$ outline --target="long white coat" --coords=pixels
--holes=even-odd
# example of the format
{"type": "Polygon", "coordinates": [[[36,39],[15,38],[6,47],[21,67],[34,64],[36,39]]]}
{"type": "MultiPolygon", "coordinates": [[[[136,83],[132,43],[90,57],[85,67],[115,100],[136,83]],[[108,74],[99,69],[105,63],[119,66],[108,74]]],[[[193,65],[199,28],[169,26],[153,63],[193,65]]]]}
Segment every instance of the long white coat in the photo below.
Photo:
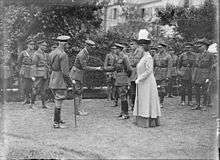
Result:
{"type": "Polygon", "coordinates": [[[151,117],[152,118],[156,118],[161,115],[160,105],[158,93],[156,81],[153,72],[153,59],[150,54],[149,52],[144,52],[144,56],[142,57],[140,61],[137,65],[137,71],[138,79],[139,83],[137,84],[136,93],[135,103],[134,108],[133,115],[136,116],[146,117],[147,118],[151,117]]]}

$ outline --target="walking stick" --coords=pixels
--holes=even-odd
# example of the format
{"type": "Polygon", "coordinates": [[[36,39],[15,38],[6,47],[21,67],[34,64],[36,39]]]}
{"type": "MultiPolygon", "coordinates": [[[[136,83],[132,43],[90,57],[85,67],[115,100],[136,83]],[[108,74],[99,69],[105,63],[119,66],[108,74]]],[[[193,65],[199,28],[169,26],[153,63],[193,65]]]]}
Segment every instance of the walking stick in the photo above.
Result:
{"type": "Polygon", "coordinates": [[[137,95],[136,93],[137,99],[137,115],[136,120],[137,122],[137,118],[139,115],[139,102],[138,89],[138,84],[136,85],[137,91],[137,95]]]}
{"type": "Polygon", "coordinates": [[[77,123],[76,114],[76,99],[74,95],[74,117],[75,129],[77,127],[77,123]]]}

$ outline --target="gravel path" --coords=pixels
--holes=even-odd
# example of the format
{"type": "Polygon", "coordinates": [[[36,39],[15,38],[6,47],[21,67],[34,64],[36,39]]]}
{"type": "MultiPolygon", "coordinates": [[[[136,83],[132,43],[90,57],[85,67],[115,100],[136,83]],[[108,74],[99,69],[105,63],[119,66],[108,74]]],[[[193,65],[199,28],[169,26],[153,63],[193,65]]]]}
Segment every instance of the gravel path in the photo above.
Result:
{"type": "Polygon", "coordinates": [[[215,159],[216,121],[212,116],[213,109],[211,107],[207,112],[193,111],[187,106],[178,106],[179,98],[167,98],[165,101],[165,107],[162,111],[161,126],[154,128],[141,128],[132,124],[134,117],[132,117],[128,120],[118,120],[117,118],[120,108],[109,107],[110,103],[105,100],[82,100],[89,115],[85,117],[77,117],[78,127],[74,128],[73,106],[71,101],[65,101],[62,111],[62,119],[65,121],[68,128],[64,129],[55,129],[52,127],[53,115],[53,103],[48,104],[50,109],[43,110],[39,106],[40,102],[37,103],[34,109],[29,109],[28,106],[22,106],[21,103],[9,103],[5,105],[3,109],[4,119],[4,151],[6,159],[19,159],[38,158],[77,159],[152,159],[215,159]]]}

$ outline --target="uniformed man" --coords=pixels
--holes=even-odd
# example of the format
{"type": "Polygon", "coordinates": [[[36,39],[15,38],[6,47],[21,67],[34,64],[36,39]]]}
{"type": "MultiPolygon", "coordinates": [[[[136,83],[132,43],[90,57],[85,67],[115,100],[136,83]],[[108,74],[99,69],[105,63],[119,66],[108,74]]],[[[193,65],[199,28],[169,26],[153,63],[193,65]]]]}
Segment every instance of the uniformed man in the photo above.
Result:
{"type": "Polygon", "coordinates": [[[100,67],[92,67],[87,65],[89,58],[89,51],[93,48],[95,47],[95,43],[91,40],[86,40],[85,43],[86,46],[77,54],[74,65],[71,70],[70,74],[71,78],[75,84],[76,94],[74,102],[75,102],[75,106],[76,112],[77,115],[86,116],[88,113],[82,109],[82,96],[83,82],[84,72],[86,71],[99,70],[102,68],[100,67]]]}
{"type": "Polygon", "coordinates": [[[152,46],[150,48],[150,53],[153,58],[155,55],[156,53],[157,55],[158,49],[159,48],[152,46]]]}
{"type": "Polygon", "coordinates": [[[180,56],[179,58],[178,69],[179,70],[178,73],[180,75],[181,83],[180,91],[181,99],[181,105],[185,105],[186,104],[185,100],[186,94],[186,89],[187,91],[188,101],[188,105],[191,106],[192,106],[192,75],[195,65],[194,66],[196,59],[196,55],[193,51],[193,44],[188,42],[184,44],[184,51],[180,56]]]}
{"type": "Polygon", "coordinates": [[[113,100],[114,98],[115,85],[114,87],[115,80],[114,67],[115,66],[113,66],[115,62],[116,58],[115,52],[116,46],[112,45],[111,48],[111,49],[110,53],[107,54],[105,58],[104,64],[104,68],[107,72],[106,73],[107,84],[108,90],[107,88],[108,96],[108,100],[113,100]]]}
{"type": "Polygon", "coordinates": [[[131,76],[132,70],[131,66],[130,66],[128,58],[123,51],[124,47],[123,45],[116,43],[115,42],[115,46],[118,48],[116,52],[117,56],[116,62],[114,66],[115,66],[116,74],[116,78],[115,82],[116,90],[118,97],[115,98],[120,98],[121,102],[121,112],[119,116],[120,119],[127,119],[129,118],[128,111],[128,98],[127,100],[128,89],[130,84],[129,77],[131,76]]]}
{"type": "Polygon", "coordinates": [[[2,103],[3,105],[4,101],[4,91],[3,93],[4,85],[4,69],[3,65],[4,61],[3,58],[3,54],[1,50],[0,51],[0,56],[1,54],[0,61],[0,103],[2,103]]]}
{"type": "Polygon", "coordinates": [[[135,81],[137,78],[137,71],[136,67],[141,58],[142,49],[141,51],[140,48],[137,43],[137,40],[136,39],[132,39],[130,43],[131,52],[132,53],[128,54],[128,58],[132,69],[132,73],[130,77],[129,76],[130,83],[129,96],[131,104],[131,110],[133,111],[135,101],[136,91],[136,85],[135,81]]]}
{"type": "Polygon", "coordinates": [[[169,48],[168,52],[171,56],[172,61],[171,74],[170,72],[171,76],[168,83],[168,90],[167,88],[168,93],[168,97],[170,98],[174,97],[172,96],[173,92],[173,85],[175,84],[177,76],[177,72],[178,56],[174,53],[176,52],[172,49],[174,48],[169,48]]]}
{"type": "Polygon", "coordinates": [[[53,91],[54,96],[55,94],[55,101],[54,120],[54,128],[64,128],[66,127],[62,125],[61,120],[61,110],[63,101],[66,97],[67,91],[68,88],[72,88],[73,86],[72,82],[69,76],[69,63],[68,56],[64,50],[70,38],[69,36],[58,36],[57,39],[59,43],[59,45],[54,51],[53,50],[49,56],[49,61],[52,72],[50,78],[49,86],[53,91]]]}
{"type": "Polygon", "coordinates": [[[166,88],[166,83],[171,77],[172,57],[166,52],[166,47],[168,46],[164,43],[162,42],[158,44],[158,48],[157,46],[159,52],[154,56],[154,72],[155,78],[157,82],[159,95],[160,99],[161,107],[162,109],[163,107],[164,98],[166,94],[165,86],[166,88]]]}
{"type": "Polygon", "coordinates": [[[26,42],[27,44],[27,49],[23,51],[19,54],[17,62],[19,71],[22,81],[22,88],[24,93],[25,99],[24,105],[26,104],[30,104],[30,108],[32,108],[32,106],[34,103],[34,99],[33,92],[32,87],[33,89],[33,76],[34,78],[33,71],[32,62],[35,49],[35,42],[33,38],[31,37],[29,37],[26,42]]]}
{"type": "Polygon", "coordinates": [[[38,41],[38,49],[34,54],[33,59],[34,77],[35,81],[34,82],[34,100],[38,94],[39,96],[40,94],[42,104],[42,108],[47,108],[45,104],[46,99],[46,89],[48,88],[49,72],[49,58],[47,53],[45,53],[47,49],[47,44],[45,40],[43,39],[38,41]]]}
{"type": "Polygon", "coordinates": [[[213,54],[208,52],[207,51],[209,44],[208,40],[204,38],[199,40],[195,43],[198,48],[198,50],[200,53],[197,60],[196,61],[196,68],[193,77],[193,82],[195,83],[196,97],[196,106],[192,108],[193,110],[200,109],[204,111],[206,110],[207,103],[208,98],[207,89],[209,82],[211,72],[211,68],[213,64],[214,60],[213,54]],[[203,96],[203,103],[201,106],[200,101],[200,97],[202,92],[203,96]]]}

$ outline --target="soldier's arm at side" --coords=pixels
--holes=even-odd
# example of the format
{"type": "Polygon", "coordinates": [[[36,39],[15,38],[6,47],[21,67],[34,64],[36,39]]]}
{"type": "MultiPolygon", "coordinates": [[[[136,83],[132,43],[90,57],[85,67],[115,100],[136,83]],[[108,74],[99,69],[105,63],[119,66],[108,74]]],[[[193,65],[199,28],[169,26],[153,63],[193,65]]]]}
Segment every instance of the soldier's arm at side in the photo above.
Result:
{"type": "Polygon", "coordinates": [[[173,63],[172,58],[169,54],[168,59],[168,66],[167,70],[168,68],[167,74],[167,78],[170,78],[171,76],[171,70],[173,63]]]}
{"type": "Polygon", "coordinates": [[[107,54],[105,58],[104,65],[104,69],[107,69],[107,65],[109,57],[109,54],[107,54]]]}
{"type": "Polygon", "coordinates": [[[60,63],[62,74],[63,72],[63,77],[65,82],[67,86],[68,87],[72,87],[72,83],[71,79],[69,75],[69,63],[68,56],[65,54],[64,53],[61,57],[60,63]]]}
{"type": "Polygon", "coordinates": [[[129,78],[132,72],[132,69],[128,58],[126,55],[124,59],[126,67],[129,78]]]}

